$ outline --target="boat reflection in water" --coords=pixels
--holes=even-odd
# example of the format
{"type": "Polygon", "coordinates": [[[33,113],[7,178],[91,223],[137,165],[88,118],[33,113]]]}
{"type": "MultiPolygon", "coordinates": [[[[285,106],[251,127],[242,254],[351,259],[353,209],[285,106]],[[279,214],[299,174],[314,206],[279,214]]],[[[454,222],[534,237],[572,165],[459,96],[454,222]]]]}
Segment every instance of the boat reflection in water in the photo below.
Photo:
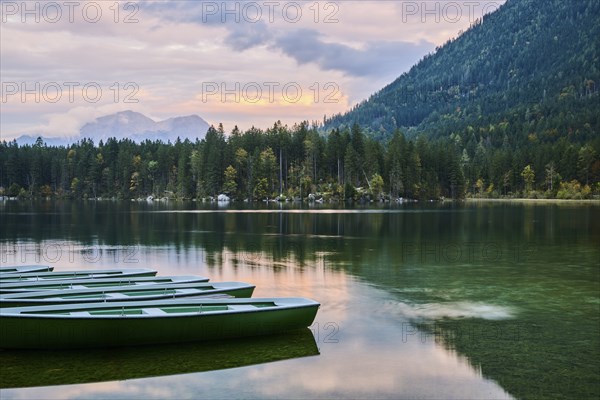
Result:
{"type": "Polygon", "coordinates": [[[171,345],[68,351],[0,351],[0,388],[17,388],[88,383],[134,379],[227,369],[303,357],[319,355],[319,350],[310,329],[307,328],[283,334],[233,340],[171,345]]]}

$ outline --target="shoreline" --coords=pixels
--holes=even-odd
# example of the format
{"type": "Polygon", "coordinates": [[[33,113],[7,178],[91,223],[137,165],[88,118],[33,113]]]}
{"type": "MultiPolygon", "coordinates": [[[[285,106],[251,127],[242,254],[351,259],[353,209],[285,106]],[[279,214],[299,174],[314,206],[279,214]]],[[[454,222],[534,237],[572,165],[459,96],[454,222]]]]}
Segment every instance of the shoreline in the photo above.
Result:
{"type": "Polygon", "coordinates": [[[540,199],[518,198],[507,198],[503,199],[493,198],[468,198],[464,200],[467,202],[487,202],[510,203],[528,203],[532,204],[536,203],[555,204],[583,204],[600,205],[600,199],[540,199]]]}
{"type": "MultiPolygon", "coordinates": [[[[96,202],[148,202],[153,203],[176,202],[188,202],[212,204],[226,204],[230,203],[257,204],[271,203],[284,204],[348,204],[344,201],[309,202],[305,200],[301,201],[253,201],[249,202],[238,200],[233,200],[229,202],[206,201],[195,199],[163,199],[149,200],[141,198],[137,199],[95,198],[83,198],[79,199],[67,198],[12,198],[0,196],[0,203],[9,202],[53,201],[73,201],[96,202]]],[[[512,203],[535,204],[557,204],[562,205],[569,204],[596,205],[600,206],[600,199],[542,199],[520,198],[467,198],[463,199],[445,199],[422,201],[407,200],[406,203],[420,204],[433,202],[446,203],[450,202],[479,203],[512,203]]],[[[349,203],[353,205],[380,204],[397,204],[393,201],[382,202],[374,201],[365,203],[355,202],[349,203]]]]}

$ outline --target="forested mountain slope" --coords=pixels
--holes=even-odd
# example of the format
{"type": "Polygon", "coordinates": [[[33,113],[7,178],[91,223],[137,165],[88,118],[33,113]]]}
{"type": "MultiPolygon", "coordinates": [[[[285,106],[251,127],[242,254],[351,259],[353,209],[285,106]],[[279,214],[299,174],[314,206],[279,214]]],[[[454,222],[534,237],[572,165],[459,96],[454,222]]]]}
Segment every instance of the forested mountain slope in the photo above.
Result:
{"type": "Polygon", "coordinates": [[[600,2],[596,0],[508,0],[499,10],[485,17],[456,39],[447,43],[432,55],[428,55],[409,71],[347,113],[329,118],[324,127],[328,129],[358,123],[377,137],[388,136],[398,128],[407,134],[424,132],[430,137],[446,136],[470,128],[477,129],[504,122],[511,122],[511,133],[517,134],[523,131],[551,136],[578,133],[581,141],[590,139],[594,128],[598,128],[600,76],[600,2]]]}

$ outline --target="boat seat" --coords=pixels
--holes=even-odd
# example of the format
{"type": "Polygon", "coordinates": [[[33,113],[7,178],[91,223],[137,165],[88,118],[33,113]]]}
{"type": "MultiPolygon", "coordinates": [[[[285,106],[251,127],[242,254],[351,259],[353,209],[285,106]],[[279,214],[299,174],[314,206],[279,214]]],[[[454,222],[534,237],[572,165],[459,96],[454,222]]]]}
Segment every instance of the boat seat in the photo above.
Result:
{"type": "Polygon", "coordinates": [[[158,308],[145,308],[144,307],[143,312],[145,315],[149,315],[158,316],[166,315],[168,314],[164,311],[158,308]]]}
{"type": "Polygon", "coordinates": [[[131,297],[121,293],[105,293],[106,296],[111,298],[114,299],[128,299],[131,297]]]}
{"type": "Polygon", "coordinates": [[[241,311],[246,310],[254,310],[258,309],[254,306],[252,305],[228,305],[229,310],[241,311]]]}
{"type": "Polygon", "coordinates": [[[200,295],[196,297],[192,297],[194,298],[211,299],[231,299],[236,297],[223,293],[215,293],[217,294],[212,294],[200,295]]]}
{"type": "Polygon", "coordinates": [[[175,290],[179,293],[186,294],[193,294],[197,293],[200,294],[204,292],[204,291],[193,288],[180,288],[175,290]]]}

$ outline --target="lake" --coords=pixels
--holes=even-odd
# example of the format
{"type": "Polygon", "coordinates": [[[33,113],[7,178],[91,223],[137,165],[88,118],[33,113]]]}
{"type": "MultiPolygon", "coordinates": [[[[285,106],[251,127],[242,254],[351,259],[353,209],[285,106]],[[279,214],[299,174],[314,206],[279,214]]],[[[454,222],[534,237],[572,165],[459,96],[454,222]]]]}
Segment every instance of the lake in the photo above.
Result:
{"type": "Polygon", "coordinates": [[[232,205],[223,207],[198,203],[78,202],[60,201],[30,202],[0,201],[0,263],[5,264],[49,264],[60,270],[150,266],[162,275],[204,275],[215,281],[243,281],[257,285],[254,297],[296,296],[314,298],[322,305],[311,329],[278,336],[184,345],[69,352],[30,352],[0,351],[0,398],[6,399],[56,398],[402,398],[447,399],[557,398],[590,399],[600,397],[600,208],[598,203],[538,203],[518,202],[416,203],[362,207],[288,204],[232,205]]]}

